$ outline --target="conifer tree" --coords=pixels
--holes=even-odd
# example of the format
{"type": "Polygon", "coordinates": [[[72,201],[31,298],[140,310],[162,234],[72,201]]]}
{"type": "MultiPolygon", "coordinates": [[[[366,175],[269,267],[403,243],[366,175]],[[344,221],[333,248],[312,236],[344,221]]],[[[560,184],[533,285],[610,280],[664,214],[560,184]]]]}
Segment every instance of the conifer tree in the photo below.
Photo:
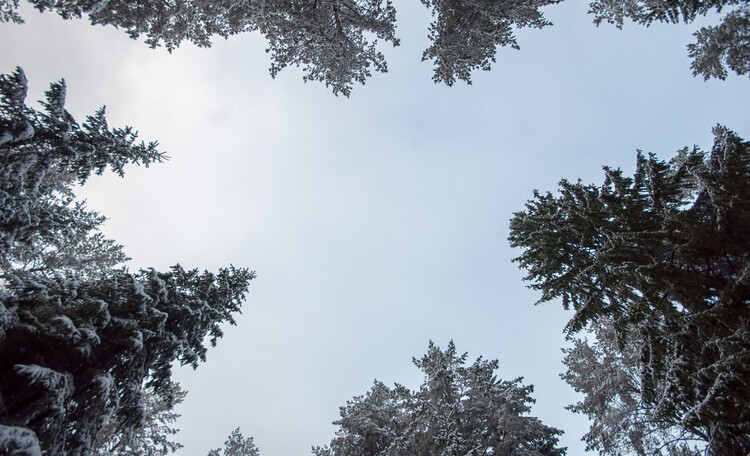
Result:
{"type": "Polygon", "coordinates": [[[750,74],[750,38],[747,33],[750,28],[750,12],[747,0],[658,1],[654,0],[595,0],[590,3],[589,13],[594,15],[596,24],[607,22],[622,28],[626,19],[647,26],[655,22],[690,23],[700,16],[705,16],[713,11],[720,12],[724,9],[732,9],[722,20],[719,26],[704,26],[694,34],[697,39],[695,43],[688,45],[688,54],[693,60],[691,67],[695,76],[701,75],[706,79],[713,78],[725,79],[727,75],[727,67],[739,75],[750,74]]]}
{"type": "MultiPolygon", "coordinates": [[[[134,39],[143,37],[150,47],[165,46],[170,52],[186,41],[208,48],[215,37],[227,38],[240,33],[260,31],[266,38],[271,59],[270,74],[274,77],[287,66],[302,67],[304,81],[321,81],[335,93],[349,96],[355,83],[363,83],[375,72],[387,72],[387,65],[378,40],[397,46],[399,41],[395,34],[396,11],[390,0],[189,0],[169,2],[160,1],[90,0],[27,0],[39,11],[56,11],[64,19],[87,17],[92,24],[111,25],[121,29],[134,39]]],[[[428,34],[432,43],[423,53],[422,59],[434,62],[433,80],[450,86],[460,79],[471,84],[471,73],[478,69],[489,70],[495,61],[497,48],[506,46],[519,49],[514,30],[525,27],[540,28],[550,25],[541,12],[542,7],[558,3],[563,0],[524,0],[501,2],[485,0],[421,0],[436,18],[430,26],[428,34]]],[[[590,4],[595,23],[610,22],[621,28],[627,18],[646,26],[654,21],[689,22],[712,11],[735,7],[718,26],[706,26],[696,33],[697,41],[689,46],[694,75],[725,79],[728,70],[747,75],[750,56],[750,41],[747,32],[750,27],[747,0],[670,1],[642,0],[595,0],[590,4]]],[[[24,22],[17,11],[19,0],[0,0],[0,22],[24,22]]]]}
{"type": "Polygon", "coordinates": [[[223,449],[214,449],[209,452],[208,456],[259,456],[259,451],[253,442],[253,438],[251,437],[245,438],[238,427],[230,434],[226,441],[223,449]]]}
{"type": "MultiPolygon", "coordinates": [[[[564,349],[564,363],[568,369],[561,377],[578,392],[584,395],[584,399],[566,408],[574,412],[584,414],[592,421],[589,431],[583,438],[589,451],[596,451],[603,456],[648,455],[655,456],[698,456],[707,445],[706,436],[695,434],[682,425],[681,417],[660,413],[659,404],[644,399],[641,382],[645,366],[641,357],[646,341],[638,328],[629,331],[626,337],[620,337],[609,319],[603,319],[592,324],[590,333],[594,336],[591,341],[585,337],[575,339],[571,347],[564,349]]],[[[669,383],[658,385],[661,390],[659,396],[665,396],[669,383]]]]}
{"type": "Polygon", "coordinates": [[[727,67],[738,75],[750,74],[750,7],[746,6],[728,13],[724,18],[719,26],[705,26],[695,33],[696,42],[688,46],[689,55],[693,60],[691,67],[695,76],[700,75],[706,80],[712,77],[724,80],[727,76],[727,67]]]}
{"type": "Polygon", "coordinates": [[[716,126],[714,148],[707,154],[697,148],[681,150],[669,163],[639,153],[634,177],[625,177],[621,171],[605,167],[606,180],[601,187],[561,181],[558,195],[535,192],[525,211],[516,213],[511,221],[510,245],[524,249],[516,261],[527,270],[531,288],[542,291],[540,302],[561,299],[564,307],[576,311],[566,329],[569,335],[607,319],[615,329],[621,344],[628,345],[628,335],[636,331],[644,341],[640,344],[641,401],[654,409],[654,419],[680,424],[688,433],[700,436],[709,444],[709,454],[746,455],[750,448],[750,292],[750,145],[725,127],[716,126]]]}
{"type": "Polygon", "coordinates": [[[478,358],[472,365],[466,365],[467,354],[458,355],[452,341],[444,352],[430,341],[428,353],[413,362],[424,374],[424,381],[419,390],[414,392],[398,384],[391,388],[376,380],[370,391],[347,402],[340,412],[341,418],[333,423],[340,427],[329,446],[312,448],[314,456],[399,456],[407,454],[417,456],[445,455],[449,456],[480,455],[563,456],[566,449],[557,447],[558,437],[563,431],[544,425],[538,418],[529,416],[532,386],[522,385],[520,378],[509,381],[500,380],[494,375],[499,363],[478,358]]]}
{"type": "Polygon", "coordinates": [[[0,413],[0,452],[21,455],[88,455],[113,433],[129,439],[142,432],[149,421],[143,396],[159,398],[163,410],[170,411],[178,398],[170,376],[174,362],[195,367],[206,357],[205,341],[208,336],[213,346],[222,335],[221,324],[234,322],[254,272],[229,266],[215,274],[174,266],[166,274],[150,269],[131,274],[120,265],[126,259],[119,244],[104,238],[98,228],[104,219],[73,199],[73,186],[84,183],[92,173],[101,173],[108,167],[121,176],[127,163],[148,164],[165,159],[154,144],[137,143],[133,129],[109,129],[102,109],[80,126],[64,108],[65,82],[53,83],[39,112],[25,105],[26,79],[20,67],[13,74],[0,76],[0,266],[0,413]]]}
{"type": "MultiPolygon", "coordinates": [[[[350,95],[353,83],[363,83],[372,71],[387,72],[384,55],[378,48],[378,39],[398,45],[399,41],[395,36],[395,11],[390,0],[255,0],[248,1],[228,0],[189,0],[176,2],[108,0],[28,0],[40,11],[53,10],[66,19],[87,16],[92,24],[112,25],[123,30],[134,39],[145,37],[145,43],[152,47],[164,46],[171,52],[185,40],[202,47],[209,47],[215,36],[226,38],[241,33],[259,31],[268,39],[271,60],[270,73],[274,77],[286,66],[299,66],[303,69],[305,81],[322,81],[336,94],[350,95]]],[[[0,0],[0,22],[23,21],[16,11],[18,0],[0,0]]]]}
{"type": "Polygon", "coordinates": [[[432,43],[423,53],[423,60],[433,60],[435,66],[433,81],[452,85],[459,79],[471,84],[471,74],[475,69],[490,70],[495,60],[497,46],[508,46],[515,49],[520,49],[514,34],[514,28],[532,27],[541,28],[551,24],[544,17],[539,8],[557,3],[562,0],[531,0],[508,2],[500,2],[489,0],[421,0],[437,18],[430,24],[429,37],[432,43]]]}
{"type": "Polygon", "coordinates": [[[83,203],[74,201],[73,187],[84,183],[92,173],[101,174],[108,168],[122,177],[126,164],[142,164],[146,166],[165,159],[165,155],[157,150],[157,143],[136,142],[137,134],[130,126],[123,129],[108,127],[103,107],[80,125],[64,107],[66,88],[64,80],[52,84],[46,93],[42,112],[26,106],[27,80],[22,69],[18,67],[12,74],[0,75],[0,202],[0,268],[6,272],[19,269],[44,273],[71,271],[88,271],[115,266],[127,259],[120,245],[101,236],[99,228],[105,219],[96,212],[87,211],[83,203]]]}
{"type": "Polygon", "coordinates": [[[198,361],[205,361],[204,339],[210,335],[212,345],[222,336],[220,325],[225,322],[234,323],[232,314],[238,311],[252,273],[243,269],[230,268],[221,270],[218,275],[188,271],[176,266],[169,272],[143,271],[136,274],[116,271],[96,280],[81,281],[64,277],[48,279],[23,273],[16,274],[7,286],[11,292],[2,297],[2,307],[9,323],[4,325],[0,348],[0,369],[5,373],[0,380],[1,400],[0,423],[27,427],[35,433],[45,454],[87,455],[94,449],[100,430],[113,419],[118,424],[120,433],[137,432],[145,425],[146,411],[142,398],[145,387],[161,398],[169,394],[172,362],[198,367],[198,361]]]}

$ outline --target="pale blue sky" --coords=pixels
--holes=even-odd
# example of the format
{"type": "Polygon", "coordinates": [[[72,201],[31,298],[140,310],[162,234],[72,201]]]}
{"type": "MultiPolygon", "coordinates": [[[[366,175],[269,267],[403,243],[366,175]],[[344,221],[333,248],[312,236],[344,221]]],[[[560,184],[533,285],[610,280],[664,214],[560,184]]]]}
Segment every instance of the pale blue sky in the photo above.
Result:
{"type": "Polygon", "coordinates": [[[355,88],[350,99],[334,97],[322,84],[302,83],[300,71],[288,68],[272,81],[263,39],[255,33],[218,41],[208,50],[185,45],[171,55],[131,40],[120,31],[25,10],[27,25],[0,25],[2,73],[22,65],[31,83],[30,100],[39,99],[50,82],[64,76],[68,84],[68,109],[80,121],[104,103],[112,126],[134,125],[145,140],[158,140],[172,160],[149,169],[128,169],[125,178],[94,178],[82,191],[90,206],[110,217],[105,232],[125,245],[133,267],[165,268],[174,263],[214,270],[230,263],[258,270],[243,313],[197,371],[179,370],[177,376],[190,393],[181,410],[180,456],[201,455],[220,445],[235,426],[254,438],[263,456],[309,455],[309,447],[330,442],[339,405],[370,388],[373,379],[416,387],[422,380],[410,357],[423,355],[431,338],[443,347],[453,338],[459,350],[500,360],[500,377],[521,377],[536,386],[533,414],[564,431],[570,455],[582,454],[586,420],[562,409],[577,397],[559,378],[563,327],[569,316],[555,302],[533,307],[538,295],[526,289],[506,241],[509,217],[531,196],[532,189],[553,190],[561,177],[602,183],[602,164],[633,171],[636,148],[667,158],[684,145],[712,146],[711,126],[721,122],[745,137],[750,136],[750,82],[741,77],[706,82],[692,77],[685,49],[698,25],[594,27],[585,3],[572,0],[545,10],[554,27],[518,32],[521,51],[501,49],[493,71],[474,74],[474,85],[436,86],[431,81],[431,64],[420,62],[430,17],[417,0],[396,2],[401,47],[385,49],[391,71],[355,88]]]}

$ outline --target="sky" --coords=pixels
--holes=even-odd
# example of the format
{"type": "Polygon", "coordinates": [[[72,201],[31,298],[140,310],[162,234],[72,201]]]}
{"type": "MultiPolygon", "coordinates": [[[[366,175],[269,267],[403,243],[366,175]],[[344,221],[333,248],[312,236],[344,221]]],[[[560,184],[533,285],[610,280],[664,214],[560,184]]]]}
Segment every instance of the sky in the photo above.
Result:
{"type": "Polygon", "coordinates": [[[374,379],[417,389],[423,377],[411,360],[425,353],[430,339],[443,348],[453,339],[459,351],[500,361],[499,377],[535,385],[533,415],[566,432],[561,441],[571,455],[583,454],[587,419],[563,409],[580,398],[560,378],[564,325],[571,316],[557,301],[534,306],[540,295],[528,288],[512,259],[521,253],[508,247],[508,221],[537,190],[553,191],[560,178],[602,184],[602,164],[633,172],[637,148],[667,159],[684,146],[712,147],[711,128],[718,123],[750,138],[750,85],[745,76],[705,82],[692,76],[685,48],[699,26],[719,22],[715,15],[689,25],[594,26],[583,1],[571,0],[542,10],[555,26],[517,32],[520,51],[501,48],[491,72],[475,72],[472,85],[442,86],[431,82],[431,63],[421,61],[431,15],[418,1],[397,1],[399,47],[383,47],[390,69],[354,89],[351,98],[333,96],[321,83],[303,83],[301,71],[291,67],[272,80],[263,37],[253,33],[217,40],[209,50],[185,44],[171,54],[130,39],[122,31],[24,8],[25,25],[0,24],[0,71],[7,73],[21,65],[30,81],[29,101],[40,99],[50,82],[66,78],[67,108],[79,122],[105,104],[111,126],[133,125],[145,141],[157,140],[171,160],[148,168],[128,168],[123,179],[111,174],[91,179],[79,192],[91,208],[109,217],[104,233],[125,245],[130,268],[182,266],[212,270],[231,264],[258,271],[241,314],[198,369],[177,368],[174,375],[189,393],[180,410],[179,456],[203,455],[222,444],[234,427],[253,437],[263,456],[303,455],[333,439],[339,406],[370,388],[374,379]]]}

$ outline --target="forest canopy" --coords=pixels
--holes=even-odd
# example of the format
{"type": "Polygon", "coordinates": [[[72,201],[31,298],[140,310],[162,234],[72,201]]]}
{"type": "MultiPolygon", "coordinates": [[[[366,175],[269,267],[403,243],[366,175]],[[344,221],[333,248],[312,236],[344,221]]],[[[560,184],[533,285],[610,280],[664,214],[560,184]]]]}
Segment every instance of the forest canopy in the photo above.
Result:
{"type": "MultiPolygon", "coordinates": [[[[236,34],[259,31],[269,42],[266,51],[271,57],[270,74],[274,77],[287,66],[302,67],[304,81],[321,81],[335,93],[349,96],[355,83],[364,84],[373,72],[387,72],[388,68],[380,42],[398,46],[400,41],[396,34],[396,10],[390,0],[224,0],[148,1],[135,3],[122,0],[27,0],[39,11],[53,11],[66,19],[87,17],[92,24],[110,25],[122,29],[132,38],[145,37],[145,43],[152,47],[162,46],[172,51],[185,41],[207,48],[215,37],[227,38],[236,34]]],[[[542,8],[563,0],[528,0],[508,2],[481,0],[421,0],[435,18],[427,30],[431,45],[424,51],[422,59],[432,61],[434,66],[433,81],[451,86],[459,79],[471,84],[471,74],[476,70],[489,70],[496,59],[498,47],[520,48],[514,31],[524,27],[539,28],[552,24],[543,17],[542,8]]],[[[750,72],[750,11],[747,0],[728,0],[661,2],[646,0],[596,0],[589,5],[596,24],[606,22],[622,27],[626,19],[646,26],[654,22],[689,22],[715,11],[729,10],[719,25],[702,27],[695,35],[697,40],[687,47],[694,76],[725,79],[729,71],[742,75],[750,72]]],[[[20,0],[0,0],[0,22],[23,22],[18,10],[20,0]]]]}

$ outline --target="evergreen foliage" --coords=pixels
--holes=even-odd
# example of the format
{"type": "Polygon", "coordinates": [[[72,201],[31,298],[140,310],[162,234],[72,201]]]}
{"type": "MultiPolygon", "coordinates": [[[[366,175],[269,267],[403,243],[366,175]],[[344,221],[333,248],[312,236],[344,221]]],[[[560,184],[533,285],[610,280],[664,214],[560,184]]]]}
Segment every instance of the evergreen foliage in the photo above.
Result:
{"type": "Polygon", "coordinates": [[[490,0],[421,0],[424,4],[432,10],[432,14],[437,16],[430,26],[429,36],[432,43],[423,54],[423,60],[434,60],[435,68],[432,81],[441,82],[451,86],[459,79],[471,84],[471,72],[478,69],[489,71],[495,60],[497,46],[508,46],[519,50],[513,28],[529,27],[540,28],[551,24],[544,17],[540,10],[544,6],[557,3],[562,0],[534,0],[499,2],[490,0]]]}
{"type": "Polygon", "coordinates": [[[591,342],[584,338],[574,339],[572,347],[563,350],[565,354],[564,363],[568,369],[561,377],[578,392],[584,394],[584,399],[567,408],[573,412],[585,414],[592,422],[589,432],[583,438],[587,444],[587,450],[594,450],[603,456],[647,455],[652,456],[698,456],[707,443],[702,437],[694,434],[684,428],[679,417],[662,415],[657,404],[644,400],[641,384],[644,366],[641,360],[641,353],[646,347],[646,341],[638,329],[631,330],[624,339],[620,338],[609,320],[605,319],[592,325],[592,332],[595,337],[591,342]]]}
{"type": "Polygon", "coordinates": [[[738,7],[727,14],[720,25],[703,27],[694,34],[697,39],[696,43],[688,45],[688,54],[693,60],[691,65],[694,75],[702,75],[706,80],[712,77],[724,80],[727,75],[727,67],[739,75],[747,74],[750,57],[750,37],[747,32],[750,28],[750,20],[747,0],[691,0],[671,1],[649,0],[596,0],[590,3],[589,13],[594,15],[596,24],[607,22],[622,28],[626,19],[647,26],[654,22],[689,23],[693,21],[699,16],[705,16],[713,10],[719,12],[725,8],[738,7]]]}
{"type": "Polygon", "coordinates": [[[65,82],[52,84],[41,112],[25,106],[26,79],[20,67],[13,74],[0,76],[0,223],[0,353],[0,450],[35,455],[88,455],[114,432],[126,438],[136,437],[148,423],[143,391],[162,403],[164,410],[170,410],[179,397],[171,381],[171,369],[174,362],[195,367],[206,357],[206,337],[213,346],[222,335],[221,324],[234,324],[233,315],[238,312],[254,272],[234,267],[222,269],[216,274],[183,269],[179,264],[164,274],[151,269],[133,273],[117,268],[126,258],[120,245],[104,238],[98,228],[105,219],[73,199],[73,186],[84,183],[91,173],[101,173],[108,167],[122,176],[126,163],[148,164],[165,159],[154,144],[137,143],[133,129],[109,129],[102,109],[80,126],[64,108],[65,82]],[[109,434],[98,435],[106,426],[109,434]]]}
{"type": "Polygon", "coordinates": [[[539,419],[527,415],[530,410],[532,386],[522,385],[520,378],[509,381],[500,380],[494,375],[499,363],[478,358],[473,364],[466,366],[466,354],[458,355],[452,341],[444,352],[430,341],[427,354],[420,359],[414,359],[414,364],[424,372],[424,381],[419,390],[414,392],[398,384],[391,388],[376,380],[370,391],[349,401],[340,411],[341,419],[335,422],[339,429],[329,446],[312,448],[314,456],[399,456],[407,454],[416,456],[447,455],[457,456],[494,454],[499,455],[511,454],[522,456],[563,456],[566,449],[557,447],[558,437],[562,431],[543,425],[539,419]]]}
{"type": "MultiPolygon", "coordinates": [[[[217,0],[151,1],[131,2],[122,0],[27,0],[39,11],[56,11],[64,19],[87,17],[92,24],[112,25],[123,30],[133,39],[143,37],[150,47],[164,46],[171,52],[184,41],[208,48],[215,36],[226,38],[241,33],[260,31],[267,39],[271,63],[269,71],[273,78],[287,66],[302,67],[304,81],[321,81],[335,93],[349,96],[355,83],[364,84],[373,71],[386,73],[388,68],[378,40],[397,46],[400,40],[395,35],[396,11],[390,0],[217,0]]],[[[543,17],[541,8],[563,0],[518,0],[502,2],[487,0],[421,0],[436,18],[429,27],[430,46],[423,53],[422,59],[434,62],[433,81],[451,86],[459,79],[471,84],[471,73],[477,69],[488,70],[495,61],[498,46],[519,49],[514,30],[525,27],[540,28],[552,24],[543,17]]],[[[728,68],[738,74],[747,74],[750,51],[748,0],[663,1],[651,0],[594,0],[589,6],[596,25],[606,21],[622,28],[626,18],[647,26],[655,21],[672,22],[691,22],[697,17],[729,7],[738,7],[727,15],[719,26],[704,27],[696,34],[697,42],[689,46],[694,75],[724,79],[728,68]]],[[[20,0],[0,0],[0,22],[24,22],[17,11],[20,0]]]]}
{"type": "Polygon", "coordinates": [[[704,27],[695,34],[697,42],[688,46],[689,55],[693,60],[691,65],[694,75],[702,75],[706,80],[712,77],[724,80],[727,76],[727,67],[739,75],[750,74],[750,9],[746,6],[726,14],[720,25],[704,27]]]}
{"type": "Polygon", "coordinates": [[[746,455],[750,450],[750,254],[750,145],[725,127],[716,126],[714,148],[707,154],[697,148],[681,150],[669,163],[638,153],[636,173],[632,178],[623,176],[622,171],[604,167],[606,179],[601,187],[561,181],[558,195],[535,192],[525,211],[516,213],[511,221],[510,245],[524,249],[516,261],[528,271],[531,288],[542,291],[540,302],[561,299],[564,307],[576,311],[566,330],[570,336],[592,324],[609,323],[617,333],[621,351],[630,344],[638,343],[641,402],[651,409],[653,421],[678,424],[687,432],[707,441],[710,455],[746,455]],[[640,343],[629,339],[637,332],[640,343]]]}
{"type": "Polygon", "coordinates": [[[136,142],[137,134],[132,128],[109,128],[103,107],[81,125],[64,108],[66,89],[64,80],[52,84],[46,93],[42,112],[26,106],[27,81],[23,69],[17,68],[11,75],[0,75],[0,219],[0,267],[5,271],[21,269],[37,272],[89,271],[114,266],[128,259],[120,246],[102,236],[98,229],[105,219],[95,212],[87,211],[83,203],[74,201],[72,187],[84,183],[92,173],[102,174],[108,166],[121,177],[128,163],[148,165],[165,159],[165,155],[157,150],[157,143],[136,142]]]}
{"type": "Polygon", "coordinates": [[[220,323],[233,321],[231,314],[238,311],[252,273],[234,268],[221,270],[218,275],[187,271],[176,265],[170,272],[142,271],[137,274],[114,271],[96,280],[78,280],[68,277],[48,279],[25,273],[14,274],[7,287],[9,292],[2,300],[3,310],[10,315],[10,324],[6,325],[0,347],[0,369],[5,373],[0,380],[2,399],[0,421],[13,426],[27,426],[36,433],[45,454],[87,455],[92,450],[100,430],[113,419],[119,424],[121,433],[138,432],[144,425],[146,417],[142,391],[145,386],[161,397],[169,397],[172,362],[197,366],[198,362],[205,360],[206,348],[203,340],[209,335],[213,345],[221,335],[220,323]]]}
{"type": "Polygon", "coordinates": [[[259,456],[259,451],[253,442],[253,438],[251,437],[245,438],[238,427],[231,433],[226,441],[223,449],[214,449],[209,452],[208,456],[259,456]]]}
{"type": "Polygon", "coordinates": [[[368,41],[366,34],[374,35],[378,38],[397,46],[399,41],[395,36],[395,9],[389,0],[301,0],[289,2],[280,2],[271,9],[266,8],[256,19],[258,28],[267,38],[272,61],[270,72],[273,78],[284,68],[290,65],[302,66],[305,81],[322,81],[336,94],[350,95],[353,82],[364,84],[372,69],[379,72],[388,72],[384,55],[377,48],[378,40],[368,41]]]}
{"type": "Polygon", "coordinates": [[[93,453],[99,456],[165,456],[184,446],[169,439],[179,431],[174,427],[174,423],[180,415],[174,412],[174,407],[182,403],[187,393],[176,383],[170,382],[168,390],[166,394],[157,395],[149,390],[143,390],[143,400],[145,411],[144,424],[142,428],[129,432],[120,432],[121,424],[116,420],[111,420],[99,431],[96,444],[93,453]]]}
{"type": "MultiPolygon", "coordinates": [[[[92,24],[112,25],[123,30],[134,39],[144,36],[147,44],[152,47],[164,46],[171,52],[185,40],[202,47],[209,47],[214,36],[227,38],[238,33],[260,31],[268,39],[271,61],[270,73],[274,77],[284,68],[291,65],[302,67],[305,81],[322,81],[336,94],[349,95],[354,82],[363,83],[372,71],[387,72],[384,55],[379,51],[377,39],[370,41],[370,35],[396,45],[400,42],[395,36],[395,10],[389,0],[254,0],[250,1],[226,0],[190,0],[174,2],[110,0],[28,0],[40,11],[53,10],[66,19],[87,15],[92,24]]],[[[0,0],[0,21],[23,21],[16,12],[17,0],[0,0]]]]}

